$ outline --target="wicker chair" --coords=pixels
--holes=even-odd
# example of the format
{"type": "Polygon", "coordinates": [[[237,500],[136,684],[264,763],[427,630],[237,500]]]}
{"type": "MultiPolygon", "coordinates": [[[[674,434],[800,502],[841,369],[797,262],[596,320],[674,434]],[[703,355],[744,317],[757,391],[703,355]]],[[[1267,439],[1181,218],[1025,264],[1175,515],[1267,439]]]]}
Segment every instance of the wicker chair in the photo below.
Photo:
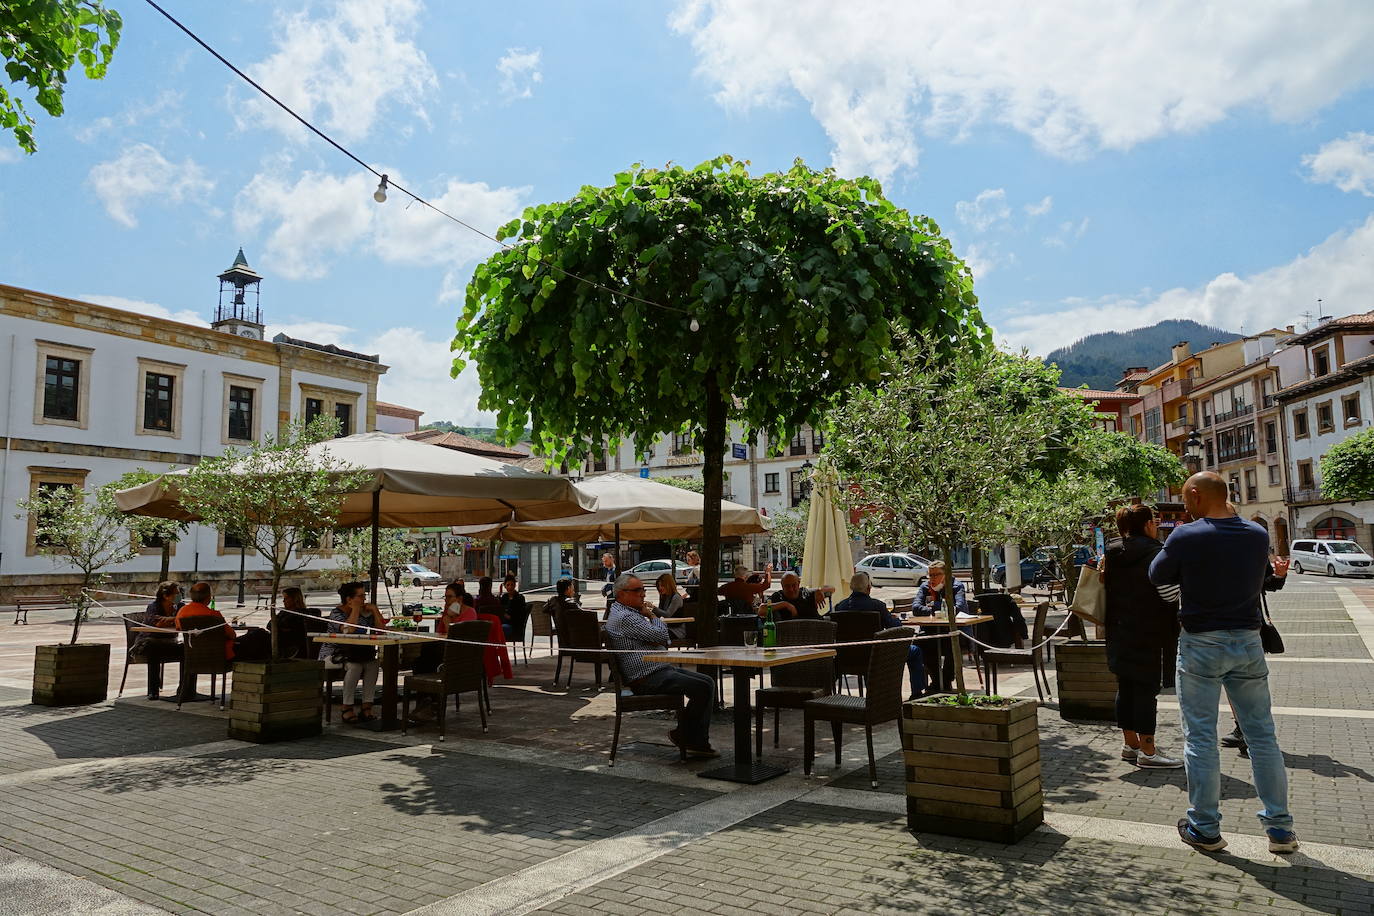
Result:
{"type": "Polygon", "coordinates": [[[558,654],[554,683],[557,687],[564,657],[569,660],[569,672],[566,686],[570,687],[575,664],[579,660],[594,665],[597,690],[602,688],[602,666],[605,662],[605,655],[601,653],[602,639],[599,622],[594,611],[569,608],[561,613],[556,623],[559,636],[558,654]]]}
{"type": "Polygon", "coordinates": [[[184,618],[178,621],[180,629],[184,630],[183,655],[180,668],[180,678],[177,695],[177,708],[180,709],[188,690],[194,691],[196,679],[201,674],[211,674],[211,686],[210,695],[212,700],[216,691],[216,678],[219,678],[220,709],[224,709],[228,674],[232,669],[232,662],[227,658],[225,634],[222,628],[227,625],[218,617],[200,616],[184,618]]]}
{"type": "Polygon", "coordinates": [[[544,610],[548,602],[540,600],[529,602],[530,611],[531,627],[530,643],[541,637],[547,637],[549,641],[549,649],[552,656],[554,650],[555,622],[553,616],[544,610]]]}
{"type": "Polygon", "coordinates": [[[508,616],[512,634],[506,640],[508,644],[519,644],[527,666],[529,661],[529,642],[527,638],[528,623],[535,610],[533,603],[527,601],[524,613],[513,612],[508,616]]]}
{"type": "MultiPolygon", "coordinates": [[[[780,713],[781,708],[803,709],[808,701],[833,694],[835,681],[834,660],[829,658],[771,668],[771,686],[755,690],[756,740],[756,756],[762,756],[764,709],[770,706],[774,711],[773,734],[775,747],[779,747],[780,713]]],[[[816,645],[835,642],[836,625],[830,621],[804,619],[778,622],[777,627],[778,644],[782,647],[816,645]]]]}
{"type": "Polygon", "coordinates": [[[809,777],[813,764],[816,720],[829,721],[832,726],[836,765],[841,763],[842,731],[844,724],[864,725],[866,734],[870,779],[873,787],[877,788],[877,772],[872,739],[873,726],[898,719],[901,711],[901,694],[902,676],[914,630],[903,626],[879,631],[873,637],[885,641],[872,646],[867,674],[868,692],[864,697],[835,695],[807,701],[804,705],[804,772],[809,777]]]}
{"type": "Polygon", "coordinates": [[[837,647],[835,666],[837,679],[843,680],[847,689],[847,676],[857,675],[859,697],[864,695],[864,678],[868,670],[871,645],[844,647],[842,643],[870,641],[882,626],[882,616],[875,611],[842,611],[829,616],[836,625],[835,640],[837,647]]]}
{"type": "MultiPolygon", "coordinates": [[[[616,696],[615,719],[609,765],[613,767],[615,763],[623,713],[630,712],[661,710],[674,711],[677,715],[680,729],[682,715],[685,707],[683,694],[635,694],[624,681],[619,655],[613,652],[606,655],[613,688],[616,696]]],[[[686,745],[679,745],[680,760],[686,760],[686,745]]],[[[614,649],[608,636],[604,641],[605,648],[614,649]]]]}
{"type": "MultiPolygon", "coordinates": [[[[987,669],[988,693],[997,694],[999,665],[1030,663],[1038,697],[1042,702],[1050,690],[1046,668],[1046,646],[1041,644],[1027,649],[1021,640],[1017,639],[1015,648],[984,649],[983,656],[987,669]],[[1044,693],[1041,687],[1042,678],[1044,682],[1044,693]]],[[[1043,634],[1050,605],[1049,601],[1042,601],[1036,608],[1031,638],[1037,643],[1044,639],[1043,634]]]]}
{"type": "Polygon", "coordinates": [[[412,693],[431,695],[435,697],[440,741],[445,741],[447,697],[451,695],[455,698],[455,711],[460,711],[460,698],[462,693],[475,692],[479,695],[477,704],[484,732],[488,730],[487,717],[489,704],[483,645],[490,633],[490,623],[478,620],[451,624],[448,629],[449,642],[444,643],[444,660],[438,672],[428,675],[409,675],[404,679],[402,694],[402,735],[406,734],[409,720],[410,697],[412,693]]]}
{"type": "MultiPolygon", "coordinates": [[[[117,697],[122,696],[127,680],[128,671],[131,664],[145,664],[150,670],[153,665],[158,665],[160,670],[164,670],[167,662],[180,662],[180,651],[173,653],[161,658],[138,657],[134,650],[142,634],[133,633],[131,628],[142,625],[136,620],[131,620],[130,615],[126,614],[122,617],[126,639],[126,651],[124,668],[117,697]]],[[[169,644],[173,643],[173,637],[149,636],[142,646],[149,647],[154,639],[162,640],[169,644]]],[[[175,649],[180,650],[179,643],[175,649]]]]}

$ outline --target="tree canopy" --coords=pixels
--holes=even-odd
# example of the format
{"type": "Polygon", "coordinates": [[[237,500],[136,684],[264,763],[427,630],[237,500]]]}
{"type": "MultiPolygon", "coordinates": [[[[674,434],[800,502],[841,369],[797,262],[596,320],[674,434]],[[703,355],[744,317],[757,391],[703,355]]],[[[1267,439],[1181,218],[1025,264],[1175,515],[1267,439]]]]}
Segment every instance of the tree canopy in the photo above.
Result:
{"type": "Polygon", "coordinates": [[[971,275],[933,221],[894,206],[871,178],[846,179],[798,161],[786,171],[751,176],[744,163],[724,155],[693,168],[632,166],[606,187],[585,186],[570,200],[531,207],[497,233],[507,246],[476,268],[456,330],[454,374],[474,361],[482,389],[479,406],[496,413],[498,427],[511,441],[529,425],[535,451],[553,460],[578,459],[610,442],[628,439],[645,455],[658,435],[690,429],[703,453],[706,506],[703,567],[716,568],[725,435],[729,420],[783,442],[856,385],[876,384],[895,331],[920,336],[939,348],[985,346],[989,335],[976,306],[971,275]]]}
{"type": "Polygon", "coordinates": [[[1361,500],[1374,498],[1374,429],[1367,429],[1331,447],[1320,462],[1321,490],[1326,498],[1334,500],[1361,500]]]}
{"type": "Polygon", "coordinates": [[[0,5],[0,56],[5,59],[5,69],[11,88],[0,85],[0,128],[11,132],[20,148],[31,155],[37,148],[33,130],[35,122],[26,109],[23,100],[14,94],[14,87],[24,85],[33,90],[35,101],[51,116],[60,117],[64,110],[64,96],[68,72],[79,63],[88,78],[99,79],[104,76],[120,38],[122,19],[118,13],[105,7],[101,0],[8,0],[0,5]]]}

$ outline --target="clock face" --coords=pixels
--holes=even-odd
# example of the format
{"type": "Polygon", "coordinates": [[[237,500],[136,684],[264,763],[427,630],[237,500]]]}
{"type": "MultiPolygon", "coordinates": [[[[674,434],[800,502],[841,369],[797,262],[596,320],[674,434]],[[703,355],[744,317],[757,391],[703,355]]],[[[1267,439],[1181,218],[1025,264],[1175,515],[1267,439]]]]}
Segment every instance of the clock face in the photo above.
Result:
{"type": "Polygon", "coordinates": [[[244,328],[239,330],[239,336],[247,338],[252,338],[256,337],[255,331],[249,328],[244,328]]]}

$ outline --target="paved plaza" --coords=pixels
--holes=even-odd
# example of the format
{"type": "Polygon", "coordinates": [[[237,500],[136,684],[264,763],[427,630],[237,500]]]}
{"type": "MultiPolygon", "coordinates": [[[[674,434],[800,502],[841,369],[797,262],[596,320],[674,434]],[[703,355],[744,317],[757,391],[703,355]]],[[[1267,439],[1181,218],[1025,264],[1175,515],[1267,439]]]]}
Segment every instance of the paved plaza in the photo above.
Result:
{"type": "MultiPolygon", "coordinates": [[[[579,664],[571,688],[554,687],[546,643],[493,691],[492,730],[483,736],[472,709],[451,720],[446,743],[432,730],[379,734],[335,723],[316,739],[259,746],[226,739],[223,715],[213,709],[146,701],[141,668],[132,668],[123,699],[71,710],[28,706],[33,644],[60,641],[70,627],[56,621],[0,629],[0,914],[251,913],[264,914],[697,913],[1123,913],[1374,914],[1374,586],[1296,575],[1270,604],[1289,651],[1272,659],[1271,681],[1302,851],[1286,859],[1266,853],[1247,761],[1223,750],[1223,829],[1231,845],[1219,854],[1201,854],[1179,844],[1173,825],[1186,806],[1184,773],[1139,770],[1117,759],[1119,733],[1108,723],[1064,722],[1052,700],[1040,709],[1046,824],[1013,846],[910,833],[905,826],[904,776],[895,724],[876,735],[880,786],[870,788],[861,730],[848,730],[842,765],[835,768],[828,728],[817,734],[817,777],[801,778],[801,716],[785,711],[778,750],[765,733],[765,757],[795,766],[793,773],[756,787],[696,778],[715,762],[679,763],[660,713],[628,717],[616,767],[606,766],[615,698],[594,688],[592,666],[579,664]]],[[[95,621],[86,636],[114,644],[112,698],[123,666],[123,633],[114,621],[95,621]]],[[[1176,703],[1162,696],[1160,745],[1181,752],[1176,703]]],[[[713,743],[729,751],[730,715],[722,711],[713,726],[713,743]]],[[[1035,696],[1029,673],[1017,668],[1003,686],[1035,696]]]]}

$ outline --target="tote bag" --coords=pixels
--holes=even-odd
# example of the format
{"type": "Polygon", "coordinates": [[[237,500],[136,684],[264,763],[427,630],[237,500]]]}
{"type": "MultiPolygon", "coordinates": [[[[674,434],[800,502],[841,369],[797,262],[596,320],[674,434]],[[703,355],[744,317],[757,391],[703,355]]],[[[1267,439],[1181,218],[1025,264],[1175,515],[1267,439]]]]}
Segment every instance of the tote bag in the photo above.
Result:
{"type": "Polygon", "coordinates": [[[1073,613],[1098,625],[1103,625],[1105,618],[1105,588],[1099,577],[1097,569],[1084,565],[1079,572],[1079,577],[1071,609],[1073,613]]]}

